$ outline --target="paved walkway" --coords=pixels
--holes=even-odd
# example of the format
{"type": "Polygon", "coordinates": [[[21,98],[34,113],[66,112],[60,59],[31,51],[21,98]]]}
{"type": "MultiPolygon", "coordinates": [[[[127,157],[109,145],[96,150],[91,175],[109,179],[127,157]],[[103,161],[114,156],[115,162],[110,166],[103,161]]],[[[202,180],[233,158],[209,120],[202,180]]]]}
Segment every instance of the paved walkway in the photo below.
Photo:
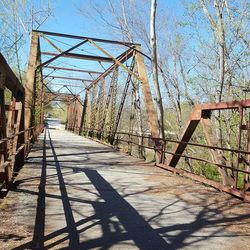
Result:
{"type": "Polygon", "coordinates": [[[0,249],[127,249],[212,249],[250,249],[250,205],[230,196],[187,179],[179,177],[160,169],[146,165],[137,159],[116,151],[108,147],[76,135],[66,131],[52,130],[47,130],[36,144],[29,156],[27,162],[16,179],[14,186],[0,206],[0,249]]]}

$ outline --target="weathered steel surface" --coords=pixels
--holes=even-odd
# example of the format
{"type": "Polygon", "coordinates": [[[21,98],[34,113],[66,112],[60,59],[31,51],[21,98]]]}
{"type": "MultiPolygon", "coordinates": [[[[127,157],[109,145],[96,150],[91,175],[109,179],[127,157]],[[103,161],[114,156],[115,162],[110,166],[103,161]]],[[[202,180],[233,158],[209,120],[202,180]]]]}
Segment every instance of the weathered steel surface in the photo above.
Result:
{"type": "Polygon", "coordinates": [[[111,97],[110,104],[110,108],[108,114],[108,127],[109,133],[108,138],[109,136],[109,142],[110,140],[111,144],[113,143],[111,140],[113,130],[115,125],[115,121],[117,105],[117,101],[118,81],[119,69],[117,68],[114,72],[113,74],[112,81],[111,97]]]}
{"type": "MultiPolygon", "coordinates": [[[[140,53],[136,53],[135,56],[136,63],[138,71],[138,74],[141,81],[141,84],[145,101],[145,103],[148,119],[149,126],[152,137],[159,138],[159,128],[156,110],[154,106],[154,105],[150,88],[147,75],[146,67],[144,63],[144,59],[142,55],[140,53]]],[[[139,46],[138,48],[137,46],[137,50],[140,50],[139,46]]]]}
{"type": "Polygon", "coordinates": [[[15,166],[17,166],[16,159],[19,158],[19,162],[23,162],[25,154],[22,146],[24,142],[24,139],[22,134],[19,135],[20,129],[24,128],[23,110],[24,102],[24,88],[6,62],[3,56],[0,53],[0,140],[6,139],[0,145],[0,189],[3,184],[8,186],[13,178],[13,174],[15,166]],[[10,91],[8,100],[6,100],[6,90],[10,91]]]}
{"type": "MultiPolygon", "coordinates": [[[[214,110],[233,109],[237,109],[241,107],[248,108],[250,107],[250,100],[243,100],[241,101],[234,101],[230,102],[214,103],[203,104],[197,105],[195,106],[190,118],[184,129],[183,133],[180,138],[180,142],[189,142],[197,126],[203,117],[203,119],[209,119],[210,117],[210,112],[214,110]]],[[[187,145],[187,144],[183,143],[178,143],[174,151],[174,155],[173,155],[168,159],[167,164],[172,167],[176,166],[180,158],[180,156],[184,151],[187,145]]],[[[241,131],[240,134],[241,136],[241,131]]]]}
{"type": "Polygon", "coordinates": [[[11,91],[17,95],[24,92],[24,87],[20,83],[18,79],[9,66],[1,53],[0,54],[0,89],[4,89],[6,87],[11,91]]]}
{"type": "MultiPolygon", "coordinates": [[[[111,73],[116,67],[118,67],[117,63],[116,62],[113,64],[107,69],[95,80],[89,85],[87,89],[90,89],[91,88],[104,77],[105,77],[111,73]]],[[[134,52],[133,49],[128,49],[128,50],[124,52],[116,58],[120,63],[123,63],[133,56],[134,52]]]]}
{"type": "Polygon", "coordinates": [[[40,33],[51,36],[65,37],[75,39],[87,40],[90,39],[94,41],[104,43],[117,44],[130,46],[131,45],[141,45],[137,43],[133,43],[127,42],[119,41],[104,39],[89,37],[74,35],[60,33],[44,31],[36,30],[31,31],[34,32],[40,33]]]}
{"type": "Polygon", "coordinates": [[[89,94],[89,90],[86,90],[85,95],[85,97],[82,111],[81,120],[79,131],[79,134],[81,134],[82,130],[85,130],[86,123],[87,109],[89,94]]]}
{"type": "Polygon", "coordinates": [[[91,109],[90,113],[91,111],[90,118],[90,128],[89,135],[92,136],[93,134],[93,132],[96,128],[96,120],[97,116],[96,118],[97,112],[97,93],[96,84],[91,90],[91,109]]]}
{"type": "Polygon", "coordinates": [[[102,74],[103,72],[94,71],[90,70],[85,70],[73,68],[60,67],[52,66],[43,66],[46,68],[57,70],[69,71],[74,72],[80,72],[92,74],[102,74]]]}
{"type": "Polygon", "coordinates": [[[42,67],[55,60],[60,57],[74,58],[77,59],[83,60],[96,61],[100,61],[104,62],[113,63],[113,59],[112,58],[97,56],[88,55],[72,53],[68,53],[68,52],[63,54],[59,54],[50,52],[41,52],[42,55],[54,56],[54,57],[42,64],[41,63],[41,67],[42,67]]]}
{"type": "MultiPolygon", "coordinates": [[[[44,103],[46,104],[52,101],[62,101],[66,103],[68,103],[76,96],[68,93],[52,92],[45,92],[44,99],[44,103]]],[[[77,96],[78,99],[81,96],[77,96]]]]}
{"type": "MultiPolygon", "coordinates": [[[[38,34],[34,33],[33,32],[31,36],[30,55],[29,53],[28,69],[26,74],[25,91],[25,129],[27,129],[34,125],[34,108],[35,104],[34,95],[34,91],[36,76],[36,68],[39,64],[40,63],[39,58],[40,47],[38,34]]],[[[28,135],[26,132],[25,139],[26,140],[28,139],[28,135]]]]}
{"type": "MultiPolygon", "coordinates": [[[[191,138],[200,121],[200,119],[195,120],[191,119],[193,120],[189,120],[184,129],[184,131],[180,137],[180,141],[188,142],[191,138]]],[[[181,157],[180,155],[183,153],[187,146],[187,144],[178,143],[174,151],[174,155],[170,156],[170,157],[167,161],[167,165],[174,167],[176,166],[181,157]]]]}
{"type": "Polygon", "coordinates": [[[196,105],[197,108],[203,110],[214,110],[235,109],[241,107],[246,108],[250,108],[250,101],[249,99],[247,100],[237,100],[228,102],[212,103],[202,104],[196,105]]]}
{"type": "MultiPolygon", "coordinates": [[[[73,80],[88,81],[92,83],[86,88],[86,97],[84,103],[80,100],[80,95],[84,90],[84,86],[82,86],[82,91],[75,95],[68,86],[64,86],[73,97],[67,102],[68,108],[67,128],[79,134],[83,132],[92,136],[96,136],[100,139],[109,139],[110,143],[113,144],[115,136],[119,134],[118,127],[129,84],[125,83],[124,93],[121,98],[120,111],[117,112],[116,98],[117,94],[117,84],[114,84],[114,78],[116,83],[119,76],[117,72],[119,68],[123,69],[128,75],[129,80],[132,76],[139,84],[136,92],[134,85],[132,89],[132,105],[134,105],[134,110],[131,108],[131,121],[128,129],[133,130],[134,118],[132,116],[136,116],[137,120],[138,145],[141,152],[146,148],[150,149],[154,149],[157,163],[165,161],[165,153],[172,155],[166,163],[170,166],[175,167],[179,161],[188,144],[210,149],[215,162],[213,162],[196,157],[185,155],[188,158],[213,164],[218,167],[218,171],[221,173],[224,185],[237,188],[238,171],[245,174],[245,190],[249,189],[249,174],[247,170],[243,170],[238,166],[244,162],[244,168],[249,169],[249,160],[242,156],[246,154],[249,159],[249,153],[241,149],[241,144],[242,130],[247,129],[247,125],[242,123],[242,114],[239,129],[238,150],[219,148],[215,139],[216,138],[212,138],[210,117],[212,110],[237,109],[243,114],[244,109],[250,107],[250,100],[217,103],[201,104],[197,105],[192,113],[189,121],[175,148],[174,152],[168,152],[164,150],[166,142],[174,142],[174,140],[169,140],[163,141],[159,136],[159,127],[157,113],[154,104],[148,79],[144,61],[144,57],[149,58],[141,52],[141,45],[80,36],[75,36],[50,32],[34,31],[32,39],[31,51],[35,52],[39,51],[39,42],[37,36],[43,37],[59,54],[55,53],[45,52],[31,54],[30,59],[32,65],[29,67],[29,71],[34,73],[34,69],[41,69],[41,65],[55,70],[63,70],[75,72],[89,73],[93,79],[89,80],[85,80],[78,77],[73,77],[46,75],[45,77],[73,80]],[[47,65],[60,57],[64,56],[76,59],[84,59],[98,61],[104,69],[105,67],[100,63],[103,61],[114,63],[102,73],[94,70],[88,70],[49,66],[47,65]],[[65,37],[75,39],[80,39],[81,42],[65,51],[60,48],[43,35],[52,36],[65,37]],[[75,49],[87,42],[91,44],[97,49],[101,51],[106,57],[70,53],[75,49]],[[202,121],[202,123],[208,145],[201,145],[189,142],[200,121],[202,121]],[[100,45],[101,42],[123,45],[125,45],[127,50],[115,57],[100,45]],[[148,125],[150,135],[147,139],[148,146],[143,144],[146,137],[142,135],[143,128],[142,115],[142,111],[140,105],[146,108],[146,118],[148,125]],[[227,163],[223,155],[223,150],[227,150],[237,154],[238,160],[236,168],[227,163]],[[105,77],[110,76],[113,72],[113,78],[109,87],[104,90],[103,82],[105,77]],[[55,56],[46,62],[41,63],[38,54],[45,54],[55,56]],[[132,59],[129,59],[135,55],[135,67],[130,69],[132,59]],[[140,103],[139,87],[142,89],[143,104],[140,103]],[[107,91],[107,97],[104,99],[104,91],[107,91]],[[96,80],[91,74],[97,74],[96,80]],[[92,93],[92,98],[90,98],[90,90],[92,93]],[[233,173],[231,177],[229,173],[233,173]]],[[[47,97],[47,102],[45,96],[41,105],[41,110],[43,104],[55,100],[63,101],[64,96],[58,93],[52,97],[53,93],[50,93],[50,98],[47,97]]],[[[129,148],[133,142],[133,135],[129,135],[129,148]]],[[[35,71],[35,78],[40,75],[35,71]]],[[[37,103],[34,108],[37,109],[37,103]]],[[[45,87],[49,90],[48,86],[45,87]]]]}
{"type": "Polygon", "coordinates": [[[76,81],[89,82],[93,82],[93,80],[89,79],[77,78],[71,77],[59,76],[49,75],[45,75],[44,78],[52,78],[59,79],[72,80],[76,81]]]}

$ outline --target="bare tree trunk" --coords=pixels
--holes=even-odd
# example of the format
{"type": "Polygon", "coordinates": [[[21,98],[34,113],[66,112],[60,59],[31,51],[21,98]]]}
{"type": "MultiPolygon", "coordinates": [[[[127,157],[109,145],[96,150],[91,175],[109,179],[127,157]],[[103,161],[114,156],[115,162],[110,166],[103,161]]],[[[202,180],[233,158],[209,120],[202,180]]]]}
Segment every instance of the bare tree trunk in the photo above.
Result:
{"type": "Polygon", "coordinates": [[[181,56],[182,55],[178,54],[178,59],[180,67],[180,73],[181,73],[184,85],[184,94],[187,100],[190,107],[192,108],[194,106],[194,102],[190,95],[189,96],[187,84],[187,79],[186,75],[184,71],[183,63],[182,62],[181,56]]]}
{"type": "MultiPolygon", "coordinates": [[[[215,98],[216,102],[221,102],[224,88],[225,74],[225,33],[223,23],[223,17],[222,13],[223,11],[223,7],[225,7],[225,3],[221,1],[215,0],[214,1],[214,6],[216,14],[217,19],[214,19],[214,18],[209,11],[205,3],[205,0],[200,0],[201,5],[203,9],[204,13],[207,17],[210,23],[215,35],[218,44],[219,64],[219,74],[218,79],[219,85],[216,91],[215,98]]],[[[217,110],[213,113],[215,113],[216,123],[216,130],[215,128],[217,138],[218,138],[220,146],[222,146],[222,131],[220,119],[220,112],[221,111],[217,110]]]]}
{"type": "MultiPolygon", "coordinates": [[[[222,11],[219,5],[218,1],[214,0],[214,4],[218,21],[217,22],[217,37],[218,41],[219,61],[219,87],[218,92],[216,96],[217,102],[221,102],[222,101],[222,97],[224,85],[225,73],[225,37],[223,24],[223,20],[222,11]]],[[[216,114],[218,121],[217,120],[218,126],[217,136],[219,137],[220,146],[221,145],[222,147],[222,131],[220,117],[220,111],[217,111],[216,114]]]]}
{"type": "MultiPolygon", "coordinates": [[[[160,71],[163,81],[164,84],[167,92],[167,95],[171,104],[172,105],[174,110],[175,110],[175,113],[176,121],[178,125],[178,132],[176,132],[176,135],[180,132],[181,126],[182,125],[181,110],[180,110],[178,105],[171,90],[170,89],[167,78],[166,77],[163,71],[161,69],[160,71]]],[[[167,121],[167,120],[168,119],[164,120],[167,121]]]]}
{"type": "Polygon", "coordinates": [[[164,113],[161,95],[159,83],[158,74],[157,54],[156,34],[155,27],[157,0],[152,0],[151,5],[151,11],[150,30],[150,34],[151,38],[150,41],[151,43],[152,59],[153,77],[156,94],[156,98],[158,113],[159,111],[158,118],[159,125],[160,131],[160,135],[163,140],[165,139],[164,130],[164,113]]]}
{"type": "MultiPolygon", "coordinates": [[[[18,77],[21,83],[24,84],[23,82],[21,68],[20,62],[19,51],[18,44],[16,41],[15,44],[14,48],[15,52],[16,60],[18,72],[18,77]]],[[[17,42],[18,41],[17,34],[15,34],[15,38],[17,42]]]]}

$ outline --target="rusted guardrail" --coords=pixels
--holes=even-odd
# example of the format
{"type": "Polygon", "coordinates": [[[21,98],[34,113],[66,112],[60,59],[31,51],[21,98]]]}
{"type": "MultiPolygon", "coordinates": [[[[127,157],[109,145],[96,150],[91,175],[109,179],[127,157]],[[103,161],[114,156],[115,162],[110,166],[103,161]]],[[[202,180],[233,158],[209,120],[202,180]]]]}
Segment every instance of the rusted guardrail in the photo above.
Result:
{"type": "MultiPolygon", "coordinates": [[[[223,169],[230,171],[235,178],[239,178],[239,173],[245,175],[244,181],[245,180],[248,180],[250,175],[250,171],[243,168],[239,168],[220,163],[191,155],[185,154],[179,154],[174,151],[168,150],[166,149],[171,147],[169,144],[183,144],[199,148],[214,150],[219,150],[223,151],[228,152],[237,156],[242,155],[249,156],[250,152],[242,150],[235,149],[208,145],[192,142],[188,142],[166,138],[164,141],[162,149],[159,153],[163,154],[164,161],[160,164],[155,165],[159,167],[172,172],[176,174],[190,178],[211,186],[219,190],[229,193],[242,199],[246,201],[250,202],[250,186],[249,182],[245,181],[244,186],[236,186],[236,180],[234,185],[226,184],[193,173],[181,168],[181,164],[179,164],[177,168],[169,165],[167,160],[169,155],[177,155],[182,158],[193,160],[198,162],[202,162],[206,164],[216,166],[218,170],[223,169]]],[[[128,153],[131,154],[132,150],[132,145],[137,146],[138,156],[143,158],[145,155],[144,150],[147,149],[154,151],[157,150],[155,146],[155,141],[163,141],[161,138],[154,138],[150,136],[146,135],[141,135],[133,133],[123,132],[117,132],[113,144],[114,146],[122,148],[128,153]],[[126,146],[123,144],[127,144],[126,146]]],[[[104,141],[108,143],[110,137],[111,131],[102,131],[94,129],[86,128],[82,130],[82,134],[89,137],[104,141]]],[[[79,128],[67,128],[70,130],[77,133],[79,132],[79,128]]]]}
{"type": "Polygon", "coordinates": [[[43,129],[43,126],[38,125],[19,132],[8,137],[4,138],[0,140],[0,147],[5,150],[0,152],[0,156],[1,160],[0,165],[0,188],[4,187],[8,188],[8,187],[13,180],[16,174],[16,172],[23,164],[25,159],[30,151],[32,144],[37,138],[37,137],[43,129]],[[24,136],[26,133],[26,140],[22,143],[18,143],[19,137],[24,136]]]}

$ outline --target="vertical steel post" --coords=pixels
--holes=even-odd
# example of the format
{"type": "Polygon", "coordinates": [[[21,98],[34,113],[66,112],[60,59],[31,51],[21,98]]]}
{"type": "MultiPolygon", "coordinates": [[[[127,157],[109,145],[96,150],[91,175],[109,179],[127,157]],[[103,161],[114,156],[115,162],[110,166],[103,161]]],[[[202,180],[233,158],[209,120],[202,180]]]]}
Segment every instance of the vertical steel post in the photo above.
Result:
{"type": "MultiPolygon", "coordinates": [[[[6,138],[6,123],[5,106],[5,99],[4,90],[4,86],[2,87],[0,86],[1,87],[0,90],[0,139],[6,138]]],[[[6,161],[7,159],[7,141],[0,145],[0,164],[6,161]]]]}
{"type": "Polygon", "coordinates": [[[90,127],[89,136],[93,137],[94,135],[95,130],[96,126],[96,109],[97,105],[96,94],[97,93],[96,89],[96,85],[94,85],[92,89],[92,93],[91,108],[90,125],[90,127]]]}
{"type": "Polygon", "coordinates": [[[100,141],[101,137],[101,129],[103,118],[104,113],[105,97],[105,78],[102,78],[100,81],[100,86],[98,100],[98,111],[97,128],[97,137],[100,141]]]}
{"type": "Polygon", "coordinates": [[[106,122],[106,116],[108,112],[110,104],[110,103],[112,92],[113,87],[115,78],[115,71],[118,69],[116,68],[115,67],[113,74],[109,88],[105,103],[104,109],[103,112],[102,120],[100,128],[100,138],[102,138],[102,137],[104,133],[103,134],[104,130],[103,132],[106,122]]]}
{"type": "MultiPolygon", "coordinates": [[[[250,152],[250,117],[247,124],[247,151],[250,152]]],[[[246,170],[249,171],[250,169],[250,155],[247,155],[247,163],[246,170]]],[[[245,183],[249,183],[250,179],[250,175],[249,174],[245,174],[245,183]]]]}
{"type": "Polygon", "coordinates": [[[131,155],[132,153],[132,143],[131,141],[133,137],[130,135],[133,134],[134,123],[135,115],[135,96],[134,89],[133,87],[131,94],[131,105],[130,112],[129,123],[129,127],[128,144],[128,148],[127,153],[131,155]]]}
{"type": "MultiPolygon", "coordinates": [[[[34,116],[34,89],[36,77],[36,69],[38,60],[39,50],[39,38],[38,33],[32,32],[31,36],[30,55],[29,53],[28,69],[26,74],[25,93],[25,129],[29,129],[31,127],[30,126],[34,125],[33,114],[34,116]]],[[[25,134],[25,141],[26,143],[29,138],[29,133],[28,130],[25,134]]],[[[26,148],[26,152],[27,154],[27,150],[26,148]]]]}
{"type": "MultiPolygon", "coordinates": [[[[244,110],[242,106],[239,106],[240,123],[239,126],[238,141],[238,145],[237,149],[240,150],[241,150],[241,146],[242,134],[242,128],[243,118],[243,114],[244,110]]],[[[237,159],[236,168],[239,169],[239,165],[241,161],[241,153],[238,153],[237,155],[237,159]]],[[[236,189],[238,185],[238,179],[239,173],[237,170],[235,175],[236,189]]]]}
{"type": "Polygon", "coordinates": [[[110,109],[109,116],[109,136],[108,134],[109,143],[112,145],[114,141],[113,140],[113,135],[114,131],[113,131],[115,126],[116,110],[117,95],[118,79],[118,73],[119,75],[118,67],[114,72],[112,79],[113,84],[112,82],[111,97],[110,109]]]}
{"type": "Polygon", "coordinates": [[[82,131],[83,130],[85,134],[86,124],[86,115],[88,102],[89,90],[86,89],[84,103],[82,111],[81,120],[79,132],[80,135],[82,131]]]}
{"type": "MultiPolygon", "coordinates": [[[[141,83],[145,104],[150,132],[152,137],[157,138],[159,138],[159,126],[157,117],[157,113],[155,108],[154,105],[150,88],[145,65],[143,56],[140,52],[141,50],[140,46],[136,46],[136,51],[140,51],[135,54],[135,57],[137,65],[138,74],[141,81],[141,83]]],[[[159,140],[155,139],[156,153],[156,162],[159,163],[162,161],[162,154],[161,156],[162,147],[163,143],[159,140]]]]}

